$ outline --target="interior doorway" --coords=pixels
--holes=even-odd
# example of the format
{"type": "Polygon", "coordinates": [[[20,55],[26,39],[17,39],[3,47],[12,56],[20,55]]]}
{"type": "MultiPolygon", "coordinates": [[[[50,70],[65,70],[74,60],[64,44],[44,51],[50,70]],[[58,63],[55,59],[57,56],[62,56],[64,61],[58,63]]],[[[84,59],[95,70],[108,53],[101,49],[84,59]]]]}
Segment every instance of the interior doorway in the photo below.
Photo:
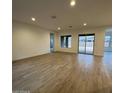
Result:
{"type": "Polygon", "coordinates": [[[54,50],[54,33],[50,33],[50,51],[53,52],[54,50]]]}
{"type": "Polygon", "coordinates": [[[78,47],[78,51],[79,53],[88,54],[93,54],[94,52],[94,44],[95,38],[95,34],[79,34],[78,39],[79,46],[78,47]]]}

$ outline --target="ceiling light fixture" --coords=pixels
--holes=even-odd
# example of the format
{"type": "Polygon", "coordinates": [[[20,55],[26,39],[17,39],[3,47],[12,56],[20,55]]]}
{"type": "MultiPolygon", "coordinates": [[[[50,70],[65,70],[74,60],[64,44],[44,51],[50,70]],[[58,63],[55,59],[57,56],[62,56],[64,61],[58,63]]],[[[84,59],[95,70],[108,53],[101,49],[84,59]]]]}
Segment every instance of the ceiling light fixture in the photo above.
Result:
{"type": "Polygon", "coordinates": [[[37,20],[33,17],[30,19],[33,21],[37,20]]]}
{"type": "Polygon", "coordinates": [[[85,26],[88,24],[86,23],[82,24],[85,26]]]}
{"type": "Polygon", "coordinates": [[[61,28],[59,27],[56,29],[61,30],[61,28]]]}
{"type": "Polygon", "coordinates": [[[71,6],[75,6],[76,2],[75,0],[71,0],[70,5],[71,6]]]}

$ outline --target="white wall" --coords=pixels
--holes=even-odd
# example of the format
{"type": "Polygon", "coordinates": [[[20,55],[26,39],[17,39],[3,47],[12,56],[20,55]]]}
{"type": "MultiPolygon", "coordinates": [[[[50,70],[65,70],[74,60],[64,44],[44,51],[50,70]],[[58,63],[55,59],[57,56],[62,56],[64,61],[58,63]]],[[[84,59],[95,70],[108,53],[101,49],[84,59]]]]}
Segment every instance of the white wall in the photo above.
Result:
{"type": "Polygon", "coordinates": [[[49,31],[42,29],[41,28],[34,25],[27,24],[19,22],[13,21],[12,38],[12,55],[13,60],[16,60],[25,58],[34,56],[43,54],[51,52],[50,51],[50,31],[49,31]]]}
{"type": "MultiPolygon", "coordinates": [[[[45,30],[40,28],[40,27],[33,25],[23,23],[19,22],[13,21],[12,40],[12,52],[13,60],[17,60],[25,58],[34,56],[39,55],[45,54],[50,52],[50,32],[52,31],[45,30]]],[[[105,32],[107,28],[105,27],[100,27],[102,28],[97,28],[81,30],[72,30],[74,31],[69,30],[63,31],[59,31],[55,33],[55,47],[54,49],[55,51],[68,52],[78,53],[78,34],[95,33],[95,42],[94,51],[94,55],[103,56],[104,52],[104,40],[105,32]],[[60,36],[63,35],[72,35],[72,45],[71,43],[72,47],[70,48],[61,48],[60,43],[60,36]]]]}
{"type": "Polygon", "coordinates": [[[104,52],[104,40],[105,32],[108,27],[99,27],[101,28],[96,28],[81,30],[74,30],[76,31],[72,30],[74,31],[68,30],[64,31],[60,31],[56,33],[55,46],[55,51],[69,52],[78,53],[78,34],[86,34],[95,33],[95,42],[94,51],[94,55],[101,56],[103,56],[104,52]],[[71,43],[72,47],[70,48],[61,48],[60,43],[60,36],[63,35],[72,35],[72,45],[71,43]]]}

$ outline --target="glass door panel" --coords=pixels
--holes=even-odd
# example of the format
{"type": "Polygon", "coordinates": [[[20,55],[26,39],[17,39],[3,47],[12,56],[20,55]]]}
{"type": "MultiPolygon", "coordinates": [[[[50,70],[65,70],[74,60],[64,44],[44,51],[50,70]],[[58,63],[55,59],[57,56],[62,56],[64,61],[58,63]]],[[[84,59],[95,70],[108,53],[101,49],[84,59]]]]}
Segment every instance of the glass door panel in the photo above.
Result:
{"type": "Polygon", "coordinates": [[[85,36],[79,36],[79,52],[81,53],[85,53],[85,36]]]}
{"type": "Polygon", "coordinates": [[[86,36],[86,53],[89,54],[93,54],[93,50],[94,42],[94,36],[86,36]]]}

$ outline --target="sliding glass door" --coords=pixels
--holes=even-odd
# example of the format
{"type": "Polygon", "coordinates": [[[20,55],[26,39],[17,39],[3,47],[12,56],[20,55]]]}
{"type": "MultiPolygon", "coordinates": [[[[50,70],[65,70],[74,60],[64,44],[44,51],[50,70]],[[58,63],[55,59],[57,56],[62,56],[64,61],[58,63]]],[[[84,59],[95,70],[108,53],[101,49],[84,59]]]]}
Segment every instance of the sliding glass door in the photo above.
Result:
{"type": "Polygon", "coordinates": [[[89,54],[93,54],[94,46],[94,41],[95,35],[93,34],[82,34],[80,35],[79,36],[79,53],[89,54]]]}

